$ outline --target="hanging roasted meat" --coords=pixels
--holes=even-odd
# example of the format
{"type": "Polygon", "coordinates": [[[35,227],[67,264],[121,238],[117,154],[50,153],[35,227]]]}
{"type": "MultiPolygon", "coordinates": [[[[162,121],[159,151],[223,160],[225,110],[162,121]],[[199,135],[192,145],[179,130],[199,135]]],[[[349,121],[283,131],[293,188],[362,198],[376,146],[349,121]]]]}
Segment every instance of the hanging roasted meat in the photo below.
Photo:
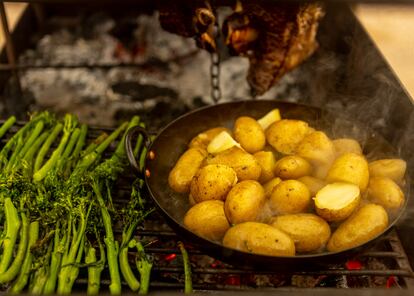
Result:
{"type": "Polygon", "coordinates": [[[191,37],[195,39],[198,47],[205,49],[210,52],[216,51],[216,45],[214,37],[214,26],[216,21],[216,17],[213,12],[213,8],[208,1],[193,0],[191,1],[162,1],[158,6],[160,23],[162,28],[167,31],[176,34],[186,37],[191,37]]]}
{"type": "MultiPolygon", "coordinates": [[[[250,64],[247,79],[254,95],[261,95],[275,85],[284,74],[297,66],[312,54],[318,46],[315,38],[319,21],[324,13],[321,4],[315,3],[272,3],[261,1],[236,0],[234,12],[224,20],[222,31],[231,54],[248,57],[250,64]]],[[[207,1],[194,0],[190,1],[166,1],[159,5],[160,21],[162,28],[168,31],[182,36],[195,38],[198,46],[212,52],[217,50],[214,35],[214,27],[216,20],[213,6],[207,1]]]]}
{"type": "Polygon", "coordinates": [[[276,83],[287,72],[293,69],[312,54],[318,46],[315,38],[319,21],[324,14],[321,5],[317,3],[307,3],[303,4],[295,3],[272,3],[252,1],[238,1],[233,13],[225,20],[222,29],[226,39],[226,43],[232,54],[249,57],[250,65],[247,79],[252,89],[253,94],[261,95],[276,83]]]}

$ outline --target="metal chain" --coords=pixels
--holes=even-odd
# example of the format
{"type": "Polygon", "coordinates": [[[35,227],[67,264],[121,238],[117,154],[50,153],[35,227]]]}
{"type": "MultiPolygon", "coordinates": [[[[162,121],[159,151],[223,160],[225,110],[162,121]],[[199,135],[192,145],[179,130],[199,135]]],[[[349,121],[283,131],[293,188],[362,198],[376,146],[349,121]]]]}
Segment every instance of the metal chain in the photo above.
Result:
{"type": "MultiPolygon", "coordinates": [[[[210,68],[211,84],[211,97],[215,104],[219,102],[221,98],[220,79],[220,60],[219,49],[217,48],[215,52],[211,53],[211,64],[210,68]]],[[[217,46],[218,44],[219,27],[218,25],[217,18],[214,27],[214,36],[217,46]]]]}

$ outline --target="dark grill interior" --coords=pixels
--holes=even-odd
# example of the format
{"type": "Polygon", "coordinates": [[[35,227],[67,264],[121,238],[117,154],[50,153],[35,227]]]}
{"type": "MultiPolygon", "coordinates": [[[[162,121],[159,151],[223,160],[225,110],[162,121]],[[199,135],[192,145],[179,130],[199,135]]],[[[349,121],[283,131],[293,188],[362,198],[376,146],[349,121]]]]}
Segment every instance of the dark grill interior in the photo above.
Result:
{"type": "MultiPolygon", "coordinates": [[[[348,7],[341,4],[329,6],[318,37],[322,48],[312,58],[298,69],[286,76],[267,99],[273,98],[310,104],[343,113],[381,133],[399,152],[408,161],[409,173],[414,166],[412,150],[414,127],[413,103],[348,7]]],[[[414,289],[414,275],[411,268],[414,257],[414,248],[412,243],[414,207],[412,197],[407,206],[407,214],[398,225],[362,254],[345,262],[323,266],[319,269],[272,272],[257,270],[242,270],[217,261],[199,251],[196,247],[186,244],[191,259],[194,288],[199,291],[224,290],[241,290],[274,291],[277,287],[279,291],[304,288],[392,288],[414,289]]],[[[20,62],[16,65],[5,63],[5,52],[1,53],[0,76],[0,96],[5,105],[2,111],[3,117],[12,113],[24,115],[32,98],[26,93],[21,93],[12,74],[17,70],[19,75],[34,69],[88,69],[92,71],[108,71],[113,70],[149,73],[154,70],[162,73],[163,67],[173,64],[179,67],[194,58],[199,52],[190,50],[170,61],[119,62],[115,64],[86,61],[82,63],[56,63],[47,60],[37,64],[20,62]]],[[[147,244],[146,250],[154,259],[151,287],[152,291],[176,291],[184,289],[184,280],[182,260],[177,245],[179,239],[158,214],[154,213],[147,220],[144,227],[135,233],[147,244]]],[[[168,122],[190,110],[211,103],[207,98],[190,98],[190,103],[180,100],[180,86],[164,89],[137,83],[118,83],[114,88],[121,94],[129,96],[126,101],[148,101],[153,97],[164,97],[150,112],[146,109],[133,109],[115,116],[113,122],[137,113],[141,115],[152,130],[156,131],[168,122]]],[[[48,21],[60,17],[70,27],[77,8],[68,13],[67,5],[44,4],[43,8],[44,18],[38,27],[34,26],[36,10],[28,9],[13,35],[17,55],[23,53],[30,44],[23,36],[36,35],[37,40],[54,29],[48,21]]],[[[117,203],[120,207],[127,201],[132,172],[126,172],[118,187],[117,203]]],[[[86,270],[80,272],[75,291],[84,293],[87,282],[86,270]]],[[[112,11],[116,17],[126,13],[123,7],[108,3],[108,11],[112,11]]],[[[100,131],[109,129],[96,127],[90,130],[89,136],[92,140],[100,131]]],[[[104,273],[102,277],[103,290],[107,291],[109,275],[104,273]]],[[[85,15],[97,8],[90,2],[84,11],[79,9],[85,15]]],[[[225,100],[235,100],[245,98],[230,93],[225,100]]],[[[103,110],[98,107],[93,110],[98,114],[103,110]]],[[[136,11],[146,10],[135,5],[136,11]]],[[[133,265],[134,254],[130,253],[130,258],[133,265]]],[[[124,292],[129,289],[124,282],[124,292]]]]}

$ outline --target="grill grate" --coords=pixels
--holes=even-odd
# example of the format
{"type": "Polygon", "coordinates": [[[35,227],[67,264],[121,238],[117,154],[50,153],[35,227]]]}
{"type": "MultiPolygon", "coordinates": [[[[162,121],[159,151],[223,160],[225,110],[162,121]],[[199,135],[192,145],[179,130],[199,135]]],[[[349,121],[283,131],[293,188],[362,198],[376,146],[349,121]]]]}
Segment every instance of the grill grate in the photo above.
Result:
{"type": "MultiPolygon", "coordinates": [[[[319,270],[305,271],[300,270],[284,272],[277,272],[247,269],[240,269],[215,260],[190,244],[186,244],[192,267],[193,289],[202,291],[223,290],[248,290],[259,288],[266,290],[272,290],[278,288],[290,288],[288,289],[321,287],[352,288],[387,287],[392,282],[394,286],[406,289],[414,288],[414,275],[396,230],[392,229],[388,234],[382,236],[372,248],[354,258],[348,258],[362,263],[362,269],[346,269],[346,261],[341,264],[330,264],[319,270]]],[[[165,223],[163,219],[158,213],[154,212],[147,219],[144,226],[137,230],[135,235],[146,244],[146,252],[153,258],[154,262],[150,287],[154,290],[161,290],[178,291],[184,289],[184,272],[181,254],[177,245],[180,239],[165,223]]],[[[129,200],[130,185],[133,179],[133,173],[128,171],[116,186],[116,192],[113,196],[115,205],[120,207],[129,200]]],[[[73,291],[85,292],[87,281],[87,274],[86,269],[82,268],[73,291]]],[[[110,132],[108,128],[93,127],[89,129],[88,136],[89,142],[102,132],[110,132]]],[[[20,122],[14,126],[10,130],[0,142],[4,143],[24,122],[20,122]]],[[[108,274],[104,271],[102,275],[102,289],[106,290],[110,283],[108,274]]],[[[130,264],[134,264],[135,252],[129,252],[130,264]]],[[[115,235],[120,236],[122,231],[121,227],[115,227],[115,235]]],[[[124,291],[128,291],[128,286],[123,282],[124,291]]],[[[115,142],[110,149],[116,147],[115,142]]]]}

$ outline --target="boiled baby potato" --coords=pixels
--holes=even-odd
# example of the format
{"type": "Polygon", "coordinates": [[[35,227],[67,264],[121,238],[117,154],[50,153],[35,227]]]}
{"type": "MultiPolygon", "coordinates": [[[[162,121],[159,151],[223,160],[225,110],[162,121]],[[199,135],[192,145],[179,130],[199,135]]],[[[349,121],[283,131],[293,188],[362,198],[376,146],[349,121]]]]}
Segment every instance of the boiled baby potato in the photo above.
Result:
{"type": "Polygon", "coordinates": [[[226,232],[230,226],[224,212],[224,205],[223,201],[215,200],[207,200],[209,201],[204,201],[195,205],[189,209],[184,218],[184,224],[189,230],[202,237],[211,240],[217,241],[221,240],[226,232]]]}
{"type": "Polygon", "coordinates": [[[250,180],[246,180],[241,182],[237,184],[231,189],[226,198],[225,203],[224,210],[227,218],[231,224],[236,224],[244,222],[252,221],[256,221],[258,216],[262,209],[265,200],[265,196],[263,187],[256,181],[250,180]]]}
{"type": "Polygon", "coordinates": [[[190,190],[191,195],[197,203],[202,201],[209,200],[225,200],[228,193],[231,189],[237,182],[237,176],[235,171],[231,167],[224,165],[214,164],[216,165],[208,165],[201,168],[196,174],[193,178],[191,183],[190,190]]]}
{"type": "Polygon", "coordinates": [[[355,140],[350,138],[339,138],[341,139],[336,139],[332,141],[334,145],[336,153],[336,157],[338,157],[346,153],[350,153],[350,152],[358,154],[362,154],[362,149],[358,141],[355,140]]]}
{"type": "Polygon", "coordinates": [[[270,197],[271,194],[274,188],[282,181],[279,177],[276,177],[274,178],[263,185],[263,186],[265,193],[266,198],[270,197]]]}
{"type": "Polygon", "coordinates": [[[309,190],[312,197],[316,195],[316,193],[326,185],[326,182],[323,180],[310,176],[304,176],[297,179],[297,180],[301,182],[307,186],[309,190]]]}
{"type": "Polygon", "coordinates": [[[223,239],[223,245],[227,247],[251,253],[273,256],[295,256],[295,245],[292,239],[285,233],[269,225],[256,222],[243,222],[245,223],[238,224],[230,228],[226,233],[223,239]]]}
{"type": "Polygon", "coordinates": [[[248,153],[237,147],[233,147],[211,157],[206,157],[206,164],[220,164],[229,166],[234,169],[237,175],[239,181],[248,180],[258,180],[261,174],[261,168],[254,156],[248,153]]]}
{"type": "Polygon", "coordinates": [[[262,183],[266,182],[274,178],[274,170],[276,162],[273,152],[269,151],[261,151],[257,152],[253,155],[261,167],[261,174],[259,178],[259,182],[262,183]]]}
{"type": "Polygon", "coordinates": [[[380,204],[386,208],[393,209],[397,209],[401,207],[404,203],[405,199],[403,191],[400,188],[392,179],[383,177],[372,177],[369,182],[367,193],[368,198],[374,203],[380,204]]]}
{"type": "Polygon", "coordinates": [[[265,134],[263,129],[255,119],[247,116],[243,116],[236,119],[234,126],[234,137],[238,143],[242,146],[243,149],[250,153],[254,153],[262,150],[265,145],[266,141],[265,134]]]}
{"type": "Polygon", "coordinates": [[[311,252],[319,250],[323,248],[330,238],[331,232],[330,228],[326,221],[316,215],[307,213],[303,213],[301,214],[285,215],[272,218],[270,225],[279,229],[289,235],[295,242],[295,247],[297,252],[311,252]]]}
{"type": "Polygon", "coordinates": [[[206,130],[201,133],[200,133],[190,141],[189,146],[191,148],[196,148],[207,149],[208,144],[210,143],[212,139],[216,137],[219,134],[224,131],[228,132],[230,135],[231,131],[230,130],[224,127],[217,127],[206,130]]]}
{"type": "Polygon", "coordinates": [[[359,186],[361,192],[364,192],[367,187],[369,179],[369,172],[368,165],[367,161],[364,156],[354,153],[346,153],[341,156],[335,160],[328,172],[326,179],[327,182],[345,182],[352,183],[359,186]]]}
{"type": "Polygon", "coordinates": [[[302,140],[310,131],[309,125],[305,122],[300,120],[282,119],[270,125],[266,130],[266,138],[269,144],[275,149],[279,152],[285,154],[294,154],[298,145],[302,140]]]}
{"type": "Polygon", "coordinates": [[[348,183],[333,183],[327,185],[320,190],[316,195],[314,199],[316,211],[316,213],[327,221],[330,222],[342,221],[350,216],[359,204],[360,200],[360,191],[358,186],[354,184],[348,183]]]}
{"type": "Polygon", "coordinates": [[[277,161],[274,172],[276,176],[280,177],[282,179],[295,179],[299,178],[303,176],[310,175],[312,171],[312,167],[308,161],[301,157],[296,155],[291,155],[293,156],[288,156],[284,157],[277,161]]]}
{"type": "Polygon", "coordinates": [[[306,185],[296,180],[287,180],[279,183],[273,190],[270,196],[270,206],[272,210],[279,214],[292,214],[304,212],[308,209],[310,202],[310,193],[306,185]]]}
{"type": "Polygon", "coordinates": [[[400,185],[403,181],[406,169],[406,162],[401,159],[380,159],[382,160],[377,160],[369,163],[369,173],[371,177],[386,177],[391,179],[400,185]]]}
{"type": "Polygon", "coordinates": [[[206,156],[206,152],[204,149],[196,148],[191,148],[182,154],[169,174],[168,181],[170,187],[175,191],[179,193],[185,193],[190,191],[190,184],[192,179],[198,170],[206,156]]]}
{"type": "Polygon", "coordinates": [[[369,241],[385,231],[388,225],[388,218],[387,213],[382,206],[374,204],[367,204],[359,209],[350,217],[338,227],[331,237],[326,248],[332,252],[340,251],[356,247],[369,241]]]}
{"type": "Polygon", "coordinates": [[[307,160],[313,167],[313,176],[320,179],[324,179],[325,178],[330,167],[335,158],[335,150],[334,146],[332,142],[326,134],[320,131],[314,131],[304,137],[297,147],[297,155],[307,160]]]}

